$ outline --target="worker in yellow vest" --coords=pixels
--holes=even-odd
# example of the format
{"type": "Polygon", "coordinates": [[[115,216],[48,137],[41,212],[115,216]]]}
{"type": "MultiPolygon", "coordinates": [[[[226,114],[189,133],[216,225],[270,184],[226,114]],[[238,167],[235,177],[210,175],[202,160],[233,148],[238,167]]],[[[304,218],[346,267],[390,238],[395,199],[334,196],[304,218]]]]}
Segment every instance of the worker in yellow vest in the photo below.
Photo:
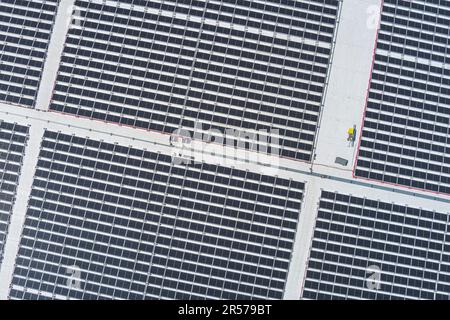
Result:
{"type": "Polygon", "coordinates": [[[349,146],[353,146],[356,138],[356,125],[354,125],[353,128],[349,128],[347,131],[348,135],[347,141],[349,141],[349,146]]]}

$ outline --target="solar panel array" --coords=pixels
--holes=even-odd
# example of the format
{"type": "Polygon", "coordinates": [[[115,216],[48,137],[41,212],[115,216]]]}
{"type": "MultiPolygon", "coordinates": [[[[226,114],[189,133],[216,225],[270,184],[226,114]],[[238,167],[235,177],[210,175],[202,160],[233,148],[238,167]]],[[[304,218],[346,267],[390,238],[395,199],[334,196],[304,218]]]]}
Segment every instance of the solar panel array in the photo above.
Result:
{"type": "Polygon", "coordinates": [[[292,251],[304,188],[303,183],[230,168],[206,164],[186,165],[172,164],[171,156],[54,132],[46,130],[40,153],[14,273],[10,297],[14,299],[59,298],[107,299],[112,298],[141,299],[145,298],[182,299],[220,298],[225,299],[282,298],[292,251]]]}
{"type": "Polygon", "coordinates": [[[449,34],[450,16],[450,1],[415,1],[385,0],[384,4],[372,78],[357,164],[355,172],[356,176],[447,194],[450,194],[450,38],[449,34]]]}
{"type": "Polygon", "coordinates": [[[303,292],[304,299],[449,299],[450,285],[450,261],[449,212],[434,212],[424,209],[337,193],[322,191],[303,292]]]}
{"type": "Polygon", "coordinates": [[[204,131],[213,128],[223,131],[227,128],[243,129],[253,133],[257,130],[279,130],[282,156],[310,161],[318,119],[329,63],[339,4],[338,0],[266,1],[221,0],[199,1],[184,0],[168,1],[115,0],[106,2],[94,0],[76,0],[76,6],[81,17],[76,18],[79,25],[72,25],[67,38],[50,109],[56,111],[147,129],[170,133],[181,127],[193,131],[196,122],[202,124],[204,131]]]}
{"type": "Polygon", "coordinates": [[[18,125],[13,123],[5,122],[0,120],[0,266],[2,261],[4,248],[10,222],[13,207],[15,200],[18,182],[21,170],[25,147],[28,137],[28,127],[18,125]]]}
{"type": "Polygon", "coordinates": [[[0,6],[0,101],[29,107],[33,107],[35,102],[49,43],[50,38],[59,0],[1,0],[0,6]]]}

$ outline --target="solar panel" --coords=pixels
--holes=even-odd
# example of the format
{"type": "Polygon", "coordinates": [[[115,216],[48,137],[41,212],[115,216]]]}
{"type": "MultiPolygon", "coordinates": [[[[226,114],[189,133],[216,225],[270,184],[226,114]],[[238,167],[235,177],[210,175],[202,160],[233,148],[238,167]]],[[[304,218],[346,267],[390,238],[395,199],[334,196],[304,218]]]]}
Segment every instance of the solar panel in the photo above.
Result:
{"type": "Polygon", "coordinates": [[[312,299],[448,299],[450,290],[450,240],[448,235],[449,212],[437,212],[396,203],[391,203],[334,192],[322,191],[303,291],[303,298],[312,299]]]}
{"type": "Polygon", "coordinates": [[[21,170],[25,146],[28,139],[28,127],[23,126],[13,123],[5,122],[0,119],[0,267],[2,262],[4,247],[7,235],[13,207],[15,201],[18,182],[21,170]]]}
{"type": "Polygon", "coordinates": [[[181,165],[174,163],[168,155],[50,131],[45,131],[16,262],[10,294],[11,299],[70,298],[97,299],[201,299],[210,298],[233,299],[282,299],[304,190],[304,183],[210,164],[181,165]]]}
{"type": "Polygon", "coordinates": [[[203,130],[216,129],[223,131],[227,128],[247,130],[279,130],[282,156],[310,161],[327,74],[338,11],[339,1],[283,1],[281,6],[278,1],[180,1],[116,1],[77,0],[76,5],[80,16],[69,31],[50,108],[52,110],[125,125],[170,133],[182,127],[192,132],[197,122],[203,130]]]}
{"type": "Polygon", "coordinates": [[[388,0],[384,3],[375,59],[357,164],[355,175],[359,177],[368,178],[409,187],[447,194],[450,194],[450,135],[450,39],[449,35],[450,15],[450,5],[448,1],[413,1],[388,0]]]}
{"type": "Polygon", "coordinates": [[[55,17],[59,0],[2,0],[0,4],[0,101],[23,106],[32,107],[34,106],[46,56],[53,24],[55,17]]]}

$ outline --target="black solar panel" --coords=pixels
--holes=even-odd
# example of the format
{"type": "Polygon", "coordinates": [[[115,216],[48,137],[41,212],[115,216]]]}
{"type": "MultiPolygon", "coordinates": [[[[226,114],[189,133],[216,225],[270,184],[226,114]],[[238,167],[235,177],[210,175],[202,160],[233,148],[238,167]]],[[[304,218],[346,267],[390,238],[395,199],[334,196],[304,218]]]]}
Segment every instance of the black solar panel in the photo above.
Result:
{"type": "Polygon", "coordinates": [[[35,102],[50,38],[59,0],[2,0],[0,6],[0,101],[24,106],[33,107],[35,102]]]}
{"type": "Polygon", "coordinates": [[[332,192],[322,191],[303,291],[303,299],[405,299],[449,299],[450,285],[450,263],[449,212],[439,212],[398,204],[332,192]]]}
{"type": "Polygon", "coordinates": [[[450,49],[450,3],[446,1],[414,1],[386,0],[384,4],[378,41],[361,142],[355,174],[359,177],[368,178],[409,187],[450,194],[450,49]]]}
{"type": "Polygon", "coordinates": [[[284,290],[304,189],[303,183],[241,170],[206,164],[186,165],[173,164],[170,156],[50,131],[46,131],[40,153],[19,250],[10,294],[10,298],[74,298],[93,299],[124,298],[133,299],[154,298],[199,299],[210,298],[233,299],[282,298],[284,290]]]}
{"type": "Polygon", "coordinates": [[[2,261],[5,242],[8,231],[12,210],[15,200],[18,181],[20,175],[25,146],[28,139],[28,127],[23,126],[7,122],[0,120],[0,266],[2,261]]]}
{"type": "Polygon", "coordinates": [[[192,131],[196,122],[201,123],[204,130],[228,128],[250,130],[279,130],[282,156],[310,161],[321,103],[324,90],[338,11],[338,1],[282,1],[282,5],[277,1],[171,1],[112,1],[76,0],[76,6],[80,13],[79,26],[71,26],[67,39],[50,109],[56,111],[147,129],[170,133],[181,127],[192,131]]]}

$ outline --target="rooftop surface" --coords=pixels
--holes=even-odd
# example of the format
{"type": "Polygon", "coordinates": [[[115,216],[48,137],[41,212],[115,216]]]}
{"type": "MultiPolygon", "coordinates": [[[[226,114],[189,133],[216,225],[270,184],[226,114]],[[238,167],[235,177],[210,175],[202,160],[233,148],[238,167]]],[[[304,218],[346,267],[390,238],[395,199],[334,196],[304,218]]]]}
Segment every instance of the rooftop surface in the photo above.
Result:
{"type": "MultiPolygon", "coordinates": [[[[261,156],[252,151],[229,149],[199,141],[193,142],[189,147],[190,155],[211,164],[218,164],[306,183],[284,291],[283,299],[301,299],[321,196],[322,190],[348,195],[450,214],[450,195],[442,194],[390,184],[374,180],[367,180],[355,177],[354,172],[359,143],[358,138],[353,143],[347,140],[347,130],[356,125],[357,138],[360,133],[366,105],[379,25],[379,11],[382,5],[381,0],[341,0],[331,56],[331,62],[322,102],[313,152],[313,162],[301,161],[283,157],[261,156]],[[346,166],[336,163],[337,156],[347,161],[346,166]],[[223,150],[228,150],[227,155],[232,155],[233,159],[223,157],[223,150]],[[215,150],[219,150],[219,155],[209,154],[215,150]]],[[[117,144],[164,154],[172,155],[174,151],[169,134],[63,114],[48,110],[57,77],[57,72],[64,46],[65,36],[69,27],[67,16],[75,1],[69,0],[60,2],[52,34],[34,109],[0,102],[0,121],[29,126],[29,139],[27,143],[5,246],[4,258],[0,267],[0,299],[8,299],[27,211],[43,135],[46,130],[117,144]]]]}

